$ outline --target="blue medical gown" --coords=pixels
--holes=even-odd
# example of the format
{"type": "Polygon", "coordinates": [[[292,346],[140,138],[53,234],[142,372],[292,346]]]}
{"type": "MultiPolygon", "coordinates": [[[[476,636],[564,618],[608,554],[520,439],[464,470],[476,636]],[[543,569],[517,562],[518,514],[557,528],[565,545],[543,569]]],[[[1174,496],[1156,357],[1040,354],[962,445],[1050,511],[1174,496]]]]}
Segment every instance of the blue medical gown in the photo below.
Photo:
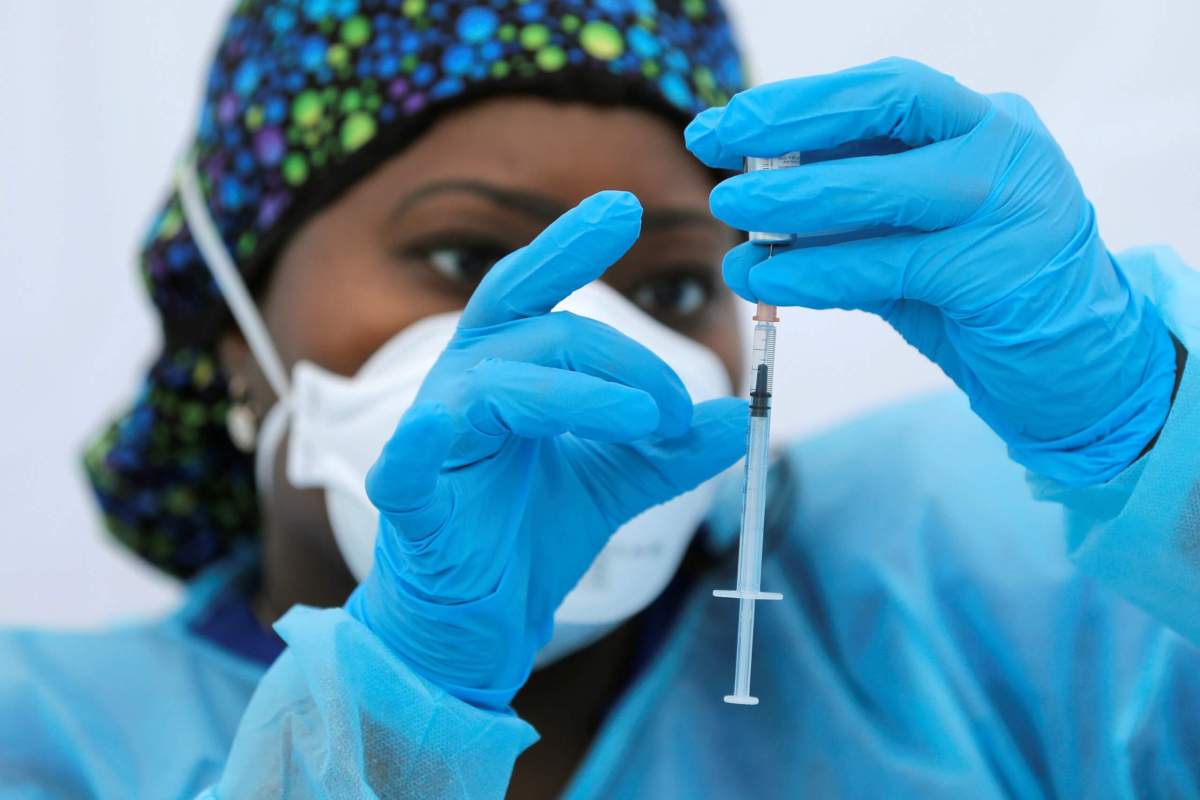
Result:
{"type": "MultiPolygon", "coordinates": [[[[1155,450],[1107,485],[1083,491],[1066,489],[1025,473],[1006,458],[1004,447],[955,394],[910,402],[797,444],[785,456],[796,479],[791,515],[770,531],[762,585],[786,599],[758,607],[753,681],[758,707],[726,706],[720,698],[731,689],[736,603],[711,597],[711,589],[733,586],[733,558],[698,581],[658,653],[613,708],[567,792],[570,798],[987,797],[1200,797],[1200,597],[1200,369],[1193,358],[1155,450]]],[[[193,585],[184,609],[167,620],[98,634],[15,632],[0,637],[0,793],[18,797],[365,796],[430,798],[502,796],[514,761],[537,736],[520,718],[473,708],[424,683],[342,610],[293,609],[276,627],[289,646],[267,671],[194,632],[238,567],[227,563],[193,585]]],[[[1193,354],[1200,353],[1200,278],[1164,249],[1123,255],[1122,264],[1193,354]]],[[[739,494],[731,483],[711,515],[708,547],[727,552],[736,535],[739,494]]]]}

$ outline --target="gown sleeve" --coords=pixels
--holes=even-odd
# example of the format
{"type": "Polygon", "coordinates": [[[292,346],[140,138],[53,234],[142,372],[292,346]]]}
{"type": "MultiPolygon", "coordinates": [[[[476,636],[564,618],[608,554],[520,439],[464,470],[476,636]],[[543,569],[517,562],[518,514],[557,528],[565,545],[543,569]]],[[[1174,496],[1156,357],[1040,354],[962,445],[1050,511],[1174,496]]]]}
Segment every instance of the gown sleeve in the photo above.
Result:
{"type": "Polygon", "coordinates": [[[341,609],[324,610],[295,607],[275,625],[288,647],[261,680],[243,716],[220,780],[200,794],[200,798],[290,797],[297,798],[389,797],[402,798],[502,798],[517,756],[538,738],[532,727],[514,715],[485,711],[469,705],[418,677],[363,626],[341,609]]]}
{"type": "Polygon", "coordinates": [[[1079,568],[1138,605],[1195,644],[1200,645],[1200,362],[1200,273],[1186,265],[1172,249],[1157,247],[1136,249],[1122,254],[1117,260],[1134,285],[1148,296],[1189,354],[1169,417],[1153,449],[1108,483],[1083,489],[1070,489],[1041,476],[1028,476],[1037,498],[1059,501],[1066,509],[1069,553],[1079,568]]]}

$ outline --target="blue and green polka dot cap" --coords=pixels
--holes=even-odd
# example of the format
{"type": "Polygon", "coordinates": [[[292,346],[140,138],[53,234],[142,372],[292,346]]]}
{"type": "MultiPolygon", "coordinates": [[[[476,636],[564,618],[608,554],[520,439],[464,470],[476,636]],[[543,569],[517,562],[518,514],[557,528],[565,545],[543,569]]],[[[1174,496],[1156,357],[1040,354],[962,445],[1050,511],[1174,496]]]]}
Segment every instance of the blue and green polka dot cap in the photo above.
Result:
{"type": "MultiPolygon", "coordinates": [[[[303,221],[422,132],[438,113],[482,97],[504,93],[529,93],[569,99],[645,106],[683,122],[707,106],[723,104],[744,83],[740,61],[726,15],[716,0],[284,0],[242,0],[235,5],[215,54],[190,152],[210,214],[250,287],[260,286],[274,254],[303,221]]],[[[88,448],[84,462],[109,530],[147,561],[185,577],[225,554],[237,541],[258,535],[258,514],[250,457],[234,449],[224,426],[229,394],[213,349],[215,336],[227,320],[224,303],[184,223],[178,196],[170,195],[152,223],[141,254],[142,276],[162,320],[165,349],[149,370],[135,405],[88,448]]]]}

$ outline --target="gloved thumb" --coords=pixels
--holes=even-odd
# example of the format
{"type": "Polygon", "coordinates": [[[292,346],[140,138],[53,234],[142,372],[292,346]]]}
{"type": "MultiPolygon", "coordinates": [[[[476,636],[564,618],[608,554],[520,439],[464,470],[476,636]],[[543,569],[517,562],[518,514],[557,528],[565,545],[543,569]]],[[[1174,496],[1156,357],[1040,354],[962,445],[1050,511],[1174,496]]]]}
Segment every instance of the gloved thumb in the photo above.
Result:
{"type": "MultiPolygon", "coordinates": [[[[621,498],[622,508],[612,509],[612,517],[621,524],[647,509],[693,489],[737,462],[745,453],[749,415],[747,401],[729,396],[696,404],[691,426],[683,435],[667,439],[646,440],[633,445],[626,445],[631,457],[620,461],[619,468],[623,482],[627,483],[628,491],[615,493],[621,498]]],[[[605,481],[611,483],[611,475],[605,481]]]]}

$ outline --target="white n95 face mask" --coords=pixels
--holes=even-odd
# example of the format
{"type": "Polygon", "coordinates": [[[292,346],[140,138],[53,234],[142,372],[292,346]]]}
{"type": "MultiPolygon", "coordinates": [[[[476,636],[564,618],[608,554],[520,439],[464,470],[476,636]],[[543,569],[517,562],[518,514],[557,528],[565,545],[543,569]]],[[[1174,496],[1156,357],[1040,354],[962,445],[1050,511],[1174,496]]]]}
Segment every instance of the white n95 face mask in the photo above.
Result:
{"type": "MultiPolygon", "coordinates": [[[[348,568],[360,582],[372,568],[379,516],[365,493],[365,476],[417,394],[422,382],[454,335],[461,311],[430,316],[405,328],[373,354],[353,377],[339,376],[308,360],[295,363],[290,381],[258,311],[213,226],[189,165],[178,172],[179,191],[189,228],[262,370],[280,398],[262,422],[255,457],[258,489],[262,498],[270,497],[278,448],[290,427],[286,477],[297,488],[323,488],[332,532],[348,568]]],[[[538,668],[591,643],[648,605],[664,589],[676,571],[693,534],[712,504],[716,483],[711,480],[693,490],[646,511],[619,528],[557,610],[553,636],[536,658],[538,668]]],[[[656,321],[610,287],[597,282],[580,289],[556,307],[606,323],[650,349],[677,372],[695,403],[729,394],[731,386],[722,364],[712,351],[656,321]]]]}

